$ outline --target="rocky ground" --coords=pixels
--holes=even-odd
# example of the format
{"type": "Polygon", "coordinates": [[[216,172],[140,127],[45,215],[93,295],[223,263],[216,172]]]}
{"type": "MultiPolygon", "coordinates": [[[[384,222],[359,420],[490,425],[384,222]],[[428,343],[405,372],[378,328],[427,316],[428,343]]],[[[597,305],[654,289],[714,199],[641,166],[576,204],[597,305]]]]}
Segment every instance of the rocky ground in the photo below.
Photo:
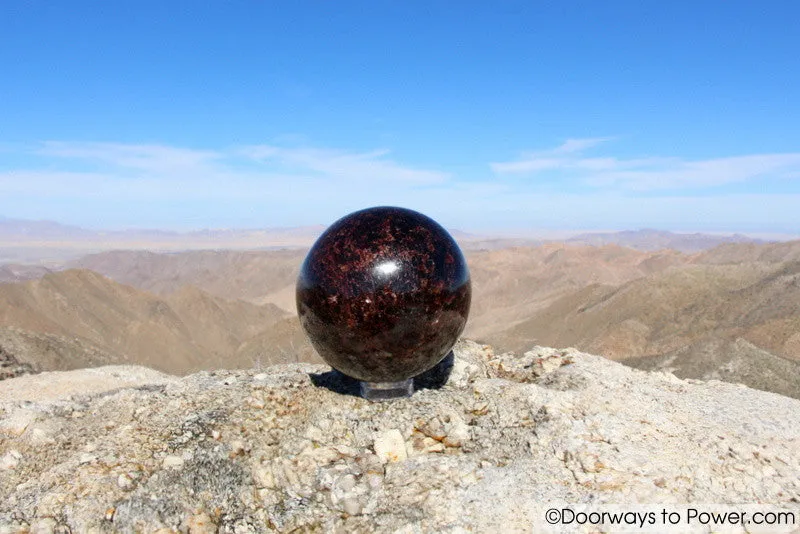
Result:
{"type": "Polygon", "coordinates": [[[731,384],[681,380],[669,374],[638,371],[594,355],[538,347],[521,356],[496,354],[488,347],[465,341],[457,345],[445,387],[435,387],[442,376],[430,376],[413,398],[374,404],[353,395],[353,384],[323,366],[303,364],[276,366],[266,370],[202,372],[180,379],[133,366],[21,376],[0,382],[0,532],[253,532],[276,531],[396,532],[531,531],[546,503],[770,503],[800,512],[800,401],[731,384]]]}
{"type": "Polygon", "coordinates": [[[29,374],[35,373],[36,371],[32,365],[19,361],[16,357],[2,347],[0,345],[0,380],[3,380],[29,374]]]}

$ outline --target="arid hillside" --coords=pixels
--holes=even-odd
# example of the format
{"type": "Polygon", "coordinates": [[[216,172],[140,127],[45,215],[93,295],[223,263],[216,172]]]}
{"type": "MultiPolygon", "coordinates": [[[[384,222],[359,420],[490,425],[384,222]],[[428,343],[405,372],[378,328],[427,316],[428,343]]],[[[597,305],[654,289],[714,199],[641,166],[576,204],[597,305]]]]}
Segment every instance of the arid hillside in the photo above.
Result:
{"type": "MultiPolygon", "coordinates": [[[[615,245],[589,246],[551,243],[539,246],[466,251],[473,282],[473,305],[465,336],[508,351],[523,352],[535,345],[579,348],[639,367],[667,369],[688,378],[721,378],[800,397],[800,241],[768,244],[732,243],[691,255],[670,250],[644,251],[615,245]]],[[[184,373],[199,368],[250,366],[297,359],[317,359],[295,317],[294,294],[297,272],[306,252],[302,250],[276,251],[196,251],[162,254],[141,251],[109,252],[88,256],[72,264],[83,269],[46,275],[42,280],[0,286],[0,325],[49,336],[47,344],[64,347],[51,336],[80,340],[98,350],[93,359],[105,362],[103,354],[117,355],[120,359],[184,373]]]]}
{"type": "MultiPolygon", "coordinates": [[[[625,254],[605,264],[594,257],[579,266],[605,274],[592,279],[582,277],[586,284],[574,283],[580,278],[574,275],[569,278],[575,285],[549,299],[533,289],[542,279],[529,279],[527,287],[509,295],[495,309],[495,315],[479,312],[471,326],[476,338],[507,350],[523,351],[534,345],[555,346],[572,346],[641,368],[668,370],[683,378],[718,379],[735,382],[800,398],[800,241],[775,244],[730,244],[693,256],[665,253],[642,258],[625,254]],[[509,325],[506,329],[494,328],[504,322],[509,325]],[[616,282],[610,277],[611,273],[621,276],[616,282]]],[[[476,268],[476,295],[485,290],[486,275],[476,268]]],[[[579,273],[580,268],[568,264],[554,269],[550,276],[564,276],[569,269],[579,273]]],[[[502,287],[503,273],[494,272],[494,286],[502,287]]],[[[488,300],[493,295],[504,295],[492,289],[483,296],[488,300]]],[[[543,286],[554,287],[548,280],[543,286]]]]}
{"type": "Polygon", "coordinates": [[[0,265],[0,283],[11,282],[18,282],[40,278],[52,270],[42,266],[13,264],[6,264],[4,265],[0,265]]]}
{"type": "MultiPolygon", "coordinates": [[[[617,287],[625,283],[690,262],[692,257],[672,251],[643,252],[615,245],[606,245],[601,247],[549,244],[538,247],[473,252],[467,254],[473,283],[473,304],[466,334],[470,337],[484,339],[499,339],[496,335],[527,319],[566,297],[582,295],[588,287],[617,287]]],[[[525,347],[514,346],[515,349],[525,350],[530,344],[525,347]]],[[[509,345],[500,345],[503,350],[509,345]]]]}
{"type": "MultiPolygon", "coordinates": [[[[470,325],[477,328],[476,332],[497,330],[493,325],[485,329],[484,324],[491,321],[490,315],[499,317],[500,324],[517,320],[529,311],[525,306],[531,303],[541,305],[563,294],[591,283],[618,284],[673,266],[688,263],[692,258],[673,251],[648,253],[614,245],[595,247],[549,244],[536,247],[516,247],[466,252],[475,290],[470,325]]],[[[158,254],[140,251],[114,251],[91,255],[70,263],[71,267],[87,269],[101,273],[119,282],[162,295],[173,293],[185,285],[194,285],[216,296],[240,299],[260,304],[271,302],[291,313],[295,312],[294,293],[299,267],[306,253],[305,249],[278,251],[200,251],[171,254],[158,254]]]]}
{"type": "Polygon", "coordinates": [[[558,346],[575,346],[617,359],[665,354],[710,337],[731,340],[742,338],[765,350],[789,359],[800,360],[800,261],[704,264],[708,257],[699,256],[690,263],[656,272],[621,284],[592,283],[562,296],[539,309],[531,309],[526,318],[504,330],[485,334],[485,339],[512,350],[519,350],[530,345],[554,343],[558,346]]]}
{"type": "Polygon", "coordinates": [[[704,264],[728,264],[732,265],[755,262],[770,264],[800,260],[800,240],[763,244],[724,244],[699,254],[694,262],[704,264]]]}
{"type": "MultiPolygon", "coordinates": [[[[101,364],[133,362],[180,375],[193,370],[220,367],[228,368],[247,367],[292,361],[298,357],[281,345],[284,340],[271,340],[274,331],[290,331],[283,323],[295,321],[288,313],[271,304],[261,306],[239,300],[222,299],[188,285],[169,295],[162,297],[115,282],[95,272],[75,269],[46,275],[38,280],[13,284],[0,284],[0,327],[0,341],[20,361],[44,369],[66,370],[101,364]],[[270,343],[259,342],[265,336],[270,343]]],[[[287,335],[285,341],[291,345],[291,337],[287,335]]]]}
{"type": "Polygon", "coordinates": [[[213,295],[228,299],[238,299],[257,304],[273,303],[291,314],[295,314],[294,289],[300,264],[305,256],[307,250],[253,251],[229,251],[193,251],[170,254],[160,254],[144,251],[113,251],[90,255],[70,263],[70,267],[88,269],[102,274],[118,282],[161,295],[168,295],[187,285],[198,287],[213,295]]]}

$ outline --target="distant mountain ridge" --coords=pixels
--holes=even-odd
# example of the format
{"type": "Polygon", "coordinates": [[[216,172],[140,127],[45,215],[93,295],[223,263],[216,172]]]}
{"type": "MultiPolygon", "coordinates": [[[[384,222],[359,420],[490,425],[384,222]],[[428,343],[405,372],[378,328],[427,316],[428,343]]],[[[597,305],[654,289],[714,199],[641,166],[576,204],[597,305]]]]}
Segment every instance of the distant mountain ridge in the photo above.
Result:
{"type": "Polygon", "coordinates": [[[748,237],[742,234],[718,235],[699,233],[677,233],[652,229],[642,229],[634,231],[624,231],[609,233],[586,233],[575,236],[566,240],[567,243],[599,246],[610,244],[615,244],[645,251],[655,251],[665,249],[671,249],[686,253],[693,253],[710,249],[725,243],[750,243],[761,244],[767,241],[748,237]]]}
{"type": "Polygon", "coordinates": [[[89,254],[112,250],[146,250],[164,252],[195,250],[231,249],[236,250],[265,250],[291,248],[308,248],[325,228],[321,226],[251,229],[205,229],[183,232],[153,229],[93,230],[47,221],[34,221],[0,218],[0,264],[37,264],[55,268],[63,266],[64,262],[76,259],[89,254]]]}
{"type": "Polygon", "coordinates": [[[68,239],[85,238],[96,234],[95,232],[76,226],[66,225],[52,221],[44,220],[31,220],[13,219],[0,217],[0,239],[29,239],[33,240],[50,239],[68,239]]]}
{"type": "MultiPolygon", "coordinates": [[[[521,351],[533,345],[572,346],[645,368],[669,369],[686,378],[719,378],[800,397],[800,241],[765,243],[751,242],[726,243],[705,251],[687,254],[672,250],[645,251],[617,244],[590,246],[577,243],[548,243],[535,247],[465,250],[473,280],[473,306],[464,336],[496,346],[500,350],[521,351]],[[707,366],[697,364],[707,354],[707,366]]],[[[269,251],[205,250],[165,254],[146,251],[110,251],[83,257],[66,265],[76,270],[51,273],[45,268],[13,266],[4,270],[14,284],[0,285],[0,325],[30,332],[30,336],[15,335],[16,350],[35,354],[37,349],[50,355],[46,369],[77,358],[70,368],[107,363],[138,363],[181,374],[202,368],[268,365],[295,357],[307,362],[317,359],[296,318],[294,296],[298,268],[305,255],[305,249],[269,251]],[[95,356],[79,356],[84,346],[95,356]],[[19,283],[26,277],[36,278],[44,274],[42,279],[19,283]]]]}
{"type": "Polygon", "coordinates": [[[258,228],[223,228],[182,231],[155,229],[93,230],[46,220],[31,220],[6,218],[0,217],[0,240],[29,240],[33,241],[54,239],[61,240],[111,240],[115,239],[132,240],[168,240],[178,238],[190,238],[235,239],[256,235],[293,235],[304,239],[321,233],[326,227],[319,225],[292,227],[258,228]]]}
{"type": "Polygon", "coordinates": [[[112,251],[89,255],[67,264],[71,268],[86,269],[100,273],[122,283],[162,295],[173,293],[188,284],[199,287],[216,296],[231,299],[239,299],[258,304],[271,302],[291,313],[295,313],[294,300],[294,287],[297,278],[299,266],[306,254],[305,250],[260,251],[222,251],[204,250],[169,254],[161,254],[145,251],[112,251]]]}
{"type": "Polygon", "coordinates": [[[0,283],[11,282],[17,282],[36,279],[41,277],[53,271],[43,266],[11,264],[6,264],[4,265],[0,265],[0,283]]]}
{"type": "MultiPolygon", "coordinates": [[[[184,231],[152,229],[94,230],[47,220],[14,219],[0,216],[0,241],[45,241],[49,240],[106,241],[170,241],[179,238],[190,240],[222,240],[232,241],[255,237],[286,239],[290,237],[300,239],[303,244],[310,245],[325,229],[325,225],[317,225],[290,227],[242,228],[212,228],[184,231]]],[[[488,248],[497,248],[498,242],[502,246],[533,246],[550,242],[562,242],[600,246],[607,244],[616,244],[642,250],[653,251],[663,249],[671,249],[689,253],[712,248],[723,243],[766,242],[740,234],[675,233],[668,231],[652,229],[629,230],[616,232],[588,232],[564,239],[509,237],[476,234],[449,228],[450,233],[459,241],[474,249],[474,244],[483,244],[488,248]]]]}

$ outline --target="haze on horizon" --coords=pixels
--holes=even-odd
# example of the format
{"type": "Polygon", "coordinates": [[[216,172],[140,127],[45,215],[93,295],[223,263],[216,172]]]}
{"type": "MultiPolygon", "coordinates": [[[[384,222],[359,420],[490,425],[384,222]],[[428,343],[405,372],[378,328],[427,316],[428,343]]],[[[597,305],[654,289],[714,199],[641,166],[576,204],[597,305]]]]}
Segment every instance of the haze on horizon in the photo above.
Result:
{"type": "Polygon", "coordinates": [[[646,3],[460,4],[460,8],[424,3],[313,2],[280,6],[246,1],[205,5],[147,0],[100,11],[93,2],[78,0],[67,5],[35,2],[0,6],[0,57],[5,69],[0,85],[0,216],[57,222],[96,229],[153,228],[184,230],[204,228],[261,228],[324,225],[353,210],[384,203],[420,210],[448,227],[476,233],[657,228],[662,230],[796,235],[800,224],[800,102],[800,38],[795,28],[800,6],[787,0],[763,6],[741,1],[646,3]]]}

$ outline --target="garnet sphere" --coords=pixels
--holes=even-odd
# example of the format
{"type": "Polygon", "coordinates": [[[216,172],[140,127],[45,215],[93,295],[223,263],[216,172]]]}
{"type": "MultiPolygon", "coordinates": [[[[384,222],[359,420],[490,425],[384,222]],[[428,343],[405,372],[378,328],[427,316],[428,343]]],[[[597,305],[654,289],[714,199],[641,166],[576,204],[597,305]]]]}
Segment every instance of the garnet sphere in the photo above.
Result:
{"type": "Polygon", "coordinates": [[[466,262],[457,244],[445,229],[429,217],[411,210],[395,207],[375,207],[352,213],[337,221],[324,232],[310,250],[301,268],[297,286],[297,307],[301,323],[320,356],[336,370],[364,382],[398,382],[415,376],[435,366],[447,355],[464,329],[470,307],[471,285],[466,262]]]}

